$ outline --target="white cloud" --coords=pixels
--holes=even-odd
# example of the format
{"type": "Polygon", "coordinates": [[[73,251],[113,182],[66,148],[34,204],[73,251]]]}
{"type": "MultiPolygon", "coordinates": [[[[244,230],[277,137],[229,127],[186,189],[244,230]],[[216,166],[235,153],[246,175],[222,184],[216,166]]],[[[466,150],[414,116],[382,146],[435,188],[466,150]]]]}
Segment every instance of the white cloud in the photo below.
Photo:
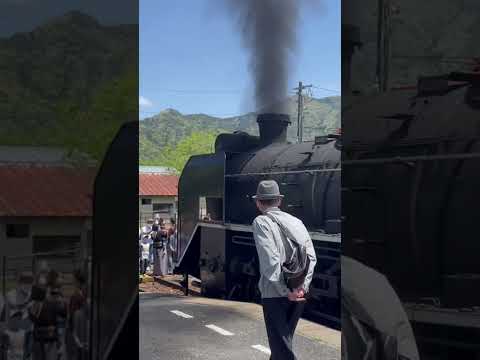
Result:
{"type": "Polygon", "coordinates": [[[139,106],[142,107],[149,107],[153,106],[153,103],[148,99],[142,96],[139,96],[139,106]]]}

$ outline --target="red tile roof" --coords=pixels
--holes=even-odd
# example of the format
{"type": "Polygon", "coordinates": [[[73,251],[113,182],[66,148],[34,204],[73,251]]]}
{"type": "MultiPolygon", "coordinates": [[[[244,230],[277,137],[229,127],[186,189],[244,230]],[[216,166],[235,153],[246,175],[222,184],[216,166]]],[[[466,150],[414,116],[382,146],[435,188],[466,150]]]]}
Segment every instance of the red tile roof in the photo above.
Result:
{"type": "Polygon", "coordinates": [[[41,165],[24,164],[20,165],[6,164],[8,165],[0,165],[0,216],[64,216],[83,217],[92,215],[92,199],[94,179],[96,174],[96,168],[75,168],[67,166],[41,165]]]}
{"type": "Polygon", "coordinates": [[[179,177],[175,175],[171,175],[150,173],[139,173],[139,195],[148,196],[177,196],[178,192],[178,185],[179,177]]]}

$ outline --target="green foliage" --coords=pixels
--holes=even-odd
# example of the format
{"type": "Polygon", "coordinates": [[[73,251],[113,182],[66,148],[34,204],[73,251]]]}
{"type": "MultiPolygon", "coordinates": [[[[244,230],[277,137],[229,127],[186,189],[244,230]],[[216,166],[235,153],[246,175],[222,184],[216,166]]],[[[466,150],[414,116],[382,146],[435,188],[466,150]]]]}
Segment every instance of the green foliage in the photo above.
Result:
{"type": "Polygon", "coordinates": [[[98,90],[93,98],[93,102],[87,111],[78,113],[73,119],[72,128],[76,128],[73,132],[68,142],[69,146],[73,146],[81,151],[88,153],[96,159],[102,159],[104,154],[113,138],[124,122],[136,120],[137,115],[137,75],[132,71],[126,75],[110,82],[98,90]],[[85,136],[79,136],[79,134],[85,134],[85,136]]]}
{"type": "Polygon", "coordinates": [[[175,145],[168,145],[163,148],[161,156],[158,160],[163,166],[174,168],[181,172],[186,163],[191,156],[195,155],[213,153],[215,140],[219,133],[214,131],[204,131],[200,132],[195,132],[184,138],[175,145]]]}
{"type": "Polygon", "coordinates": [[[2,127],[0,127],[0,145],[52,146],[64,148],[75,153],[84,153],[97,160],[101,160],[106,149],[121,125],[126,121],[138,120],[138,58],[134,56],[138,41],[138,27],[128,25],[110,26],[102,26],[91,17],[77,12],[72,12],[52,20],[29,33],[16,34],[9,38],[0,39],[0,64],[2,81],[0,85],[0,113],[2,113],[2,127]]]}
{"type": "MultiPolygon", "coordinates": [[[[140,164],[148,165],[170,166],[175,156],[172,152],[182,140],[188,138],[193,134],[231,132],[238,130],[245,131],[254,135],[258,135],[258,127],[256,121],[256,114],[250,113],[241,116],[226,118],[217,118],[202,114],[184,115],[173,109],[168,109],[153,117],[140,121],[140,164]],[[167,163],[167,152],[169,158],[167,163]]],[[[306,102],[304,113],[304,140],[312,140],[316,136],[326,134],[333,131],[340,126],[340,97],[329,97],[321,99],[311,99],[306,102]]],[[[288,137],[291,142],[296,141],[297,125],[297,109],[296,98],[290,98],[287,103],[292,123],[288,130],[288,137]]],[[[175,168],[183,167],[184,162],[179,162],[175,168]]]]}
{"type": "Polygon", "coordinates": [[[39,123],[26,124],[20,121],[8,135],[0,133],[0,141],[4,145],[53,146],[84,153],[97,160],[101,160],[108,146],[123,123],[129,120],[136,120],[137,114],[137,82],[135,72],[131,71],[125,75],[114,79],[104,84],[93,92],[91,103],[82,107],[77,102],[70,100],[62,100],[55,104],[49,124],[39,123]]]}
{"type": "Polygon", "coordinates": [[[105,151],[122,124],[126,121],[135,119],[137,108],[136,96],[137,90],[135,72],[129,72],[128,74],[105,83],[93,93],[91,103],[83,110],[76,102],[63,100],[58,103],[56,109],[55,123],[46,128],[38,127],[31,128],[37,135],[33,138],[27,139],[26,145],[57,146],[73,151],[84,153],[97,160],[102,160],[105,151]]]}

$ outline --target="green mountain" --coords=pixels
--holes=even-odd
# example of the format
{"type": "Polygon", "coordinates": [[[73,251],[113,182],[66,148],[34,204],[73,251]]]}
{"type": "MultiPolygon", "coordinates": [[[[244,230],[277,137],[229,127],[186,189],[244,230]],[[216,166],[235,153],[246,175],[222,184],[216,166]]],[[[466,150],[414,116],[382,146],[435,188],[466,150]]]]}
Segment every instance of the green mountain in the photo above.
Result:
{"type": "MultiPolygon", "coordinates": [[[[248,113],[240,116],[225,118],[219,118],[201,114],[184,115],[173,109],[163,111],[156,115],[145,119],[140,122],[140,163],[145,164],[165,165],[164,156],[164,149],[171,150],[182,140],[198,132],[204,132],[208,134],[224,132],[232,132],[238,130],[245,131],[251,134],[258,135],[258,129],[255,113],[248,113]]],[[[305,102],[304,119],[304,140],[311,140],[316,136],[329,133],[340,127],[340,96],[319,99],[311,98],[305,102]]],[[[292,122],[288,130],[288,137],[290,141],[296,141],[297,125],[297,106],[296,97],[288,98],[287,106],[292,122]]]]}
{"type": "Polygon", "coordinates": [[[138,108],[137,98],[138,94],[137,70],[138,66],[138,27],[133,25],[104,26],[91,17],[80,12],[74,11],[52,19],[30,32],[16,34],[7,38],[0,38],[0,111],[2,123],[0,130],[0,145],[33,145],[54,146],[79,150],[99,158],[121,124],[128,119],[136,119],[138,108]]]}

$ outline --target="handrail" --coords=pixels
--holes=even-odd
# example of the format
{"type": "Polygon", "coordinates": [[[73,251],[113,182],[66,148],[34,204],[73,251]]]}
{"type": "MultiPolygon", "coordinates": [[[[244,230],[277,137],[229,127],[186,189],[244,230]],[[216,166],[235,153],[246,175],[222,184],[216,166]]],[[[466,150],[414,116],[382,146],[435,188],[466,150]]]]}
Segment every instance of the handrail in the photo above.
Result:
{"type": "Polygon", "coordinates": [[[390,163],[403,162],[424,161],[447,160],[456,160],[471,159],[480,158],[480,153],[458,153],[460,154],[438,155],[430,155],[408,156],[400,156],[384,158],[366,159],[354,160],[350,160],[342,161],[342,165],[348,165],[379,164],[390,163]]]}

